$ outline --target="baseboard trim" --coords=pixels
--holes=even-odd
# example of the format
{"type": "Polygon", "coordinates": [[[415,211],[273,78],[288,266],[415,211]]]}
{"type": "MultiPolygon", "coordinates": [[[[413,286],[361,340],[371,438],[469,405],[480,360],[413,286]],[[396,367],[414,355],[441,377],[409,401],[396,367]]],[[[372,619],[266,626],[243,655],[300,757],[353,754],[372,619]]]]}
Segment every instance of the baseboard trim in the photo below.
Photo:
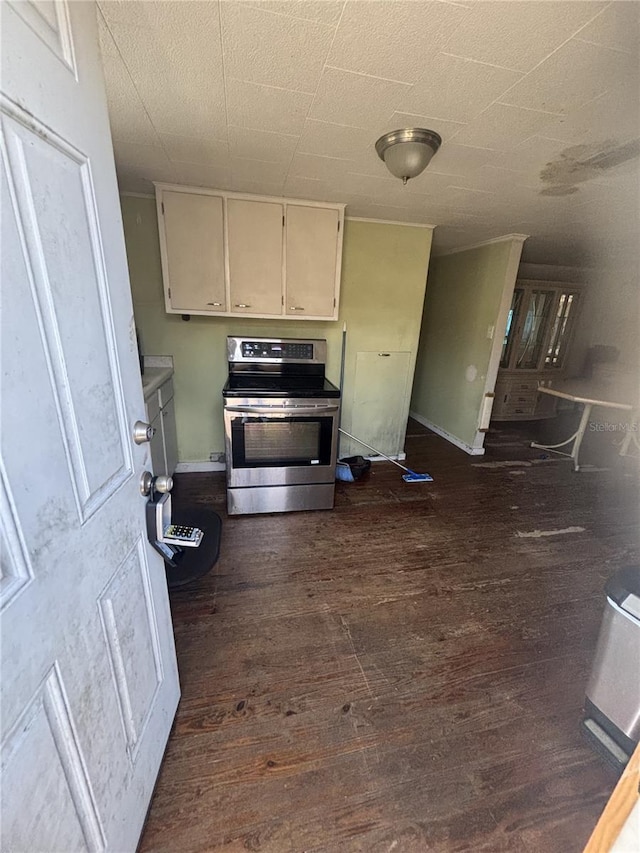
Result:
{"type": "Polygon", "coordinates": [[[440,427],[434,424],[414,411],[410,411],[408,415],[443,438],[464,451],[468,454],[474,456],[485,454],[485,448],[474,448],[440,427]]]}
{"type": "Polygon", "coordinates": [[[176,467],[175,473],[188,473],[211,472],[225,471],[226,467],[224,463],[220,462],[215,462],[206,460],[208,461],[179,462],[176,467]]]}

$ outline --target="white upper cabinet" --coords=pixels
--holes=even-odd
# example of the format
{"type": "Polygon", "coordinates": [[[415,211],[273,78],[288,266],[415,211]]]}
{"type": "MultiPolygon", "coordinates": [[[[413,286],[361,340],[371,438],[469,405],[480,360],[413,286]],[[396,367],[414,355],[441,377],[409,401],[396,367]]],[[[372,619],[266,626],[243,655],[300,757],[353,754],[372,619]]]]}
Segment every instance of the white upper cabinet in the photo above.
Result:
{"type": "Polygon", "coordinates": [[[337,279],[337,255],[341,248],[339,237],[341,222],[340,211],[333,209],[288,204],[286,215],[286,276],[285,313],[290,316],[332,316],[337,303],[339,281],[337,279]]]}
{"type": "Polygon", "coordinates": [[[158,209],[160,225],[161,247],[167,309],[183,313],[188,311],[227,312],[224,253],[223,200],[220,196],[196,194],[166,190],[159,199],[158,209]]]}
{"type": "Polygon", "coordinates": [[[228,256],[230,294],[230,306],[233,313],[281,316],[282,311],[283,249],[284,205],[276,203],[230,198],[227,200],[228,256]]]}
{"type": "Polygon", "coordinates": [[[170,313],[233,316],[241,315],[260,318],[336,320],[338,316],[344,205],[293,200],[163,184],[156,184],[156,191],[166,310],[170,313]]]}

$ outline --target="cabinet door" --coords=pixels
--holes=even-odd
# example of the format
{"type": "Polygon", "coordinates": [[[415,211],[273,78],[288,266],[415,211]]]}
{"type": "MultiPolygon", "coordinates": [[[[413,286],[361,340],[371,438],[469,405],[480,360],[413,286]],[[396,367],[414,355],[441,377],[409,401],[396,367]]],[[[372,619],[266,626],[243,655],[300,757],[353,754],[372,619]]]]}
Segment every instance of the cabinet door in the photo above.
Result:
{"type": "Polygon", "coordinates": [[[554,290],[545,290],[536,288],[529,291],[525,304],[521,311],[515,335],[516,339],[512,367],[521,370],[535,370],[541,368],[541,361],[545,353],[543,348],[546,340],[555,294],[554,290]]]}
{"type": "Polygon", "coordinates": [[[186,312],[193,311],[223,312],[227,311],[226,300],[224,254],[223,204],[222,197],[181,192],[163,191],[161,199],[161,230],[164,234],[164,246],[163,259],[168,300],[172,309],[186,312]]]}
{"type": "Polygon", "coordinates": [[[282,315],[283,210],[283,204],[229,198],[227,204],[228,248],[231,312],[243,314],[282,315]]]}
{"type": "Polygon", "coordinates": [[[152,472],[156,476],[167,474],[164,451],[164,445],[162,425],[162,416],[160,412],[151,422],[151,426],[155,428],[155,432],[150,443],[150,451],[152,472]]]}
{"type": "Polygon", "coordinates": [[[336,276],[338,241],[339,212],[334,209],[287,205],[286,212],[286,275],[285,314],[293,316],[333,317],[335,312],[336,276]]]}
{"type": "Polygon", "coordinates": [[[178,460],[178,452],[174,399],[172,398],[169,402],[164,405],[161,411],[162,432],[164,447],[164,458],[165,470],[167,474],[172,475],[175,471],[178,460]]]}
{"type": "Polygon", "coordinates": [[[554,308],[553,317],[544,364],[545,369],[561,370],[564,365],[577,313],[579,295],[577,291],[563,289],[558,294],[557,302],[554,308]]]}
{"type": "MultiPolygon", "coordinates": [[[[387,454],[393,456],[403,450],[409,406],[409,390],[411,352],[377,352],[357,352],[352,415],[352,433],[387,454]]],[[[353,445],[353,452],[360,454],[369,452],[353,445]]]]}

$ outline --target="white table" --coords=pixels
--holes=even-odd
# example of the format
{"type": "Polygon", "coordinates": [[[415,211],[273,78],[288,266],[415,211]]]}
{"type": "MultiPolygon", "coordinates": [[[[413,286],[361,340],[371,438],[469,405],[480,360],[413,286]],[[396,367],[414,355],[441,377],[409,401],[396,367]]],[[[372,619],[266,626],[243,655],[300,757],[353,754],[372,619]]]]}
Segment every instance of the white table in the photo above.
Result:
{"type": "MultiPolygon", "coordinates": [[[[584,405],[578,429],[567,439],[555,445],[544,445],[532,441],[531,446],[563,455],[573,460],[575,471],[580,471],[579,450],[590,419],[592,409],[594,406],[628,412],[632,412],[638,408],[637,402],[632,402],[634,396],[631,391],[627,392],[591,381],[591,380],[566,380],[555,386],[538,385],[538,392],[584,405]],[[571,452],[566,452],[559,449],[571,444],[571,452]]],[[[620,453],[626,456],[632,439],[638,444],[633,428],[637,421],[637,417],[633,417],[630,431],[626,434],[620,453]]]]}

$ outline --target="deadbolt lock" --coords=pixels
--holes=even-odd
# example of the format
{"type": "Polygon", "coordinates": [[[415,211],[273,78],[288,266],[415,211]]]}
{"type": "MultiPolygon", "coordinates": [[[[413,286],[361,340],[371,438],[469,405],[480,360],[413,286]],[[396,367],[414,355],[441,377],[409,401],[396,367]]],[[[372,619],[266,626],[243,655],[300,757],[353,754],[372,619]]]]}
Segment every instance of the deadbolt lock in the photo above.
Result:
{"type": "Polygon", "coordinates": [[[135,443],[139,445],[151,441],[156,432],[156,428],[145,422],[139,420],[135,422],[133,429],[133,439],[135,443]]]}

